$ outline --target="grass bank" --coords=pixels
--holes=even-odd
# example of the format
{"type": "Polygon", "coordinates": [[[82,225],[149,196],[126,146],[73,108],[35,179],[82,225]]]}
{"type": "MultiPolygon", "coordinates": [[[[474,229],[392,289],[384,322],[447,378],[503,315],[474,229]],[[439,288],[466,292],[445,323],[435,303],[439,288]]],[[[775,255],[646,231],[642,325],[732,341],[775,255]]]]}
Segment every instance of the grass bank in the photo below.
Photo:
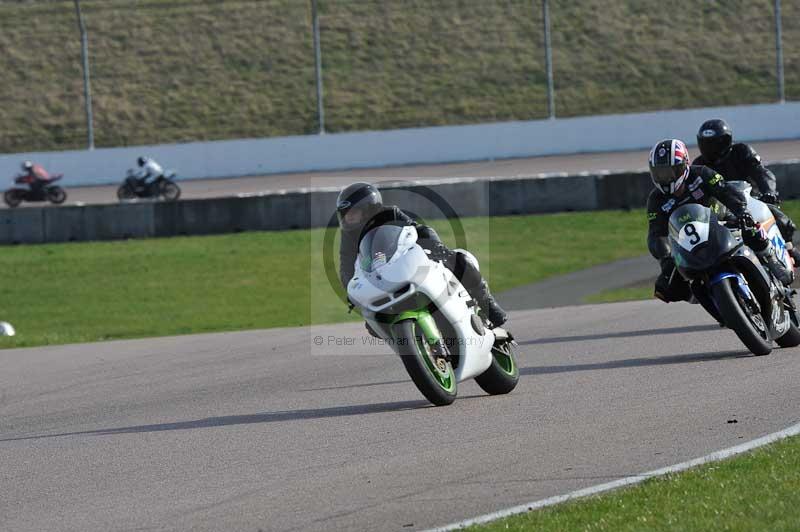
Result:
{"type": "MultiPolygon", "coordinates": [[[[113,146],[314,133],[318,131],[310,3],[292,0],[82,0],[89,37],[96,145],[113,146]]],[[[332,132],[544,118],[547,114],[542,18],[538,3],[527,0],[409,0],[390,2],[351,0],[319,0],[322,58],[327,129],[332,132]]],[[[585,0],[581,2],[551,2],[555,104],[558,117],[776,101],[773,0],[677,2],[666,19],[660,0],[585,0]]],[[[81,148],[85,146],[80,45],[72,0],[0,0],[0,69],[3,73],[0,139],[0,152],[81,148]]],[[[800,99],[800,3],[783,2],[783,35],[787,98],[800,99]]]]}

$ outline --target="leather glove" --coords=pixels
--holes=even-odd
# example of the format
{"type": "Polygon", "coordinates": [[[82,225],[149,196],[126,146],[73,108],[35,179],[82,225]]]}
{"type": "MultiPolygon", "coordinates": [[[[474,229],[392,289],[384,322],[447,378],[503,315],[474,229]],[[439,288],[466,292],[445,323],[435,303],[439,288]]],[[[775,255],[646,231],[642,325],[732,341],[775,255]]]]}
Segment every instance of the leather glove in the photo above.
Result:
{"type": "Polygon", "coordinates": [[[779,200],[777,192],[775,193],[766,193],[761,195],[759,199],[763,202],[777,206],[781,205],[779,200]]]}
{"type": "Polygon", "coordinates": [[[738,217],[739,224],[740,228],[744,231],[752,231],[756,229],[757,225],[755,221],[750,213],[746,211],[738,217]]]}

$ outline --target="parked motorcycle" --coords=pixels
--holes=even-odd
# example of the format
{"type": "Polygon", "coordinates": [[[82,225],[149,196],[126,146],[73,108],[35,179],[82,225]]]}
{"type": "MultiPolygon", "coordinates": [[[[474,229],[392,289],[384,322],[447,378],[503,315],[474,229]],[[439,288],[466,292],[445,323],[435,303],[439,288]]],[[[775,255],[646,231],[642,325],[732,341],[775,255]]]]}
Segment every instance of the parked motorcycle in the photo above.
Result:
{"type": "MultiPolygon", "coordinates": [[[[39,186],[34,188],[20,187],[13,187],[5,191],[4,196],[4,201],[9,207],[14,208],[20,205],[23,201],[32,202],[37,202],[48,201],[54,204],[61,204],[66,200],[67,196],[66,191],[61,187],[52,183],[61,179],[64,175],[58,174],[51,177],[39,186]]],[[[14,184],[28,184],[28,178],[24,176],[19,176],[14,179],[14,184]]]]}
{"type": "Polygon", "coordinates": [[[167,201],[175,201],[180,197],[181,191],[180,187],[174,182],[176,176],[175,172],[170,171],[161,176],[147,184],[143,184],[140,180],[136,178],[133,171],[129,169],[126,179],[120,186],[117,191],[117,196],[120,201],[124,201],[139,198],[150,198],[163,199],[167,201]]]}
{"type": "MultiPolygon", "coordinates": [[[[415,227],[384,225],[369,231],[361,241],[354,276],[347,286],[348,299],[358,308],[370,328],[378,335],[399,355],[414,384],[429,401],[438,406],[450,404],[456,399],[458,382],[473,378],[483,390],[492,395],[509,393],[517,386],[519,375],[515,352],[516,343],[509,332],[500,327],[489,329],[480,309],[455,276],[442,263],[431,260],[417,241],[418,236],[415,227]]],[[[477,261],[468,251],[464,254],[477,265],[477,261]]]]}
{"type": "MultiPolygon", "coordinates": [[[[710,208],[695,204],[686,205],[674,210],[669,221],[669,233],[672,256],[681,275],[689,281],[693,295],[711,315],[723,325],[733,330],[749,350],[757,356],[771,353],[773,341],[782,347],[800,346],[800,315],[793,297],[796,291],[780,282],[759,259],[754,251],[743,243],[740,231],[723,206],[717,202],[710,208]]],[[[790,269],[793,265],[773,216],[766,204],[750,196],[751,186],[746,182],[732,181],[727,184],[738,188],[748,197],[748,210],[772,243],[780,260],[790,269]]]]}

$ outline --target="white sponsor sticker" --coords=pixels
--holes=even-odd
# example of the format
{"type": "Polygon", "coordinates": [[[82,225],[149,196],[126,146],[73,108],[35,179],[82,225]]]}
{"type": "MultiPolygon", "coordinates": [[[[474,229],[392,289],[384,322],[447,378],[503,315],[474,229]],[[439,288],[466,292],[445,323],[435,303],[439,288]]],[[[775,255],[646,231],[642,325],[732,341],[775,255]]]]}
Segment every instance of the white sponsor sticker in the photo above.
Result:
{"type": "Polygon", "coordinates": [[[708,241],[709,229],[709,223],[693,221],[684,225],[680,230],[678,234],[678,244],[683,248],[691,252],[694,248],[703,243],[708,241]]]}

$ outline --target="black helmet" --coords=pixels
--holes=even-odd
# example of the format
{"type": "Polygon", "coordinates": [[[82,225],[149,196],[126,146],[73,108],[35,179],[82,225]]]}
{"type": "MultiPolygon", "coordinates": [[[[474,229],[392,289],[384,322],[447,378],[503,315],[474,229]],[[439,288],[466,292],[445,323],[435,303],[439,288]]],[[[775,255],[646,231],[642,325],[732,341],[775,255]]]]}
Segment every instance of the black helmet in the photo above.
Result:
{"type": "Polygon", "coordinates": [[[665,194],[674,194],[679,191],[689,173],[690,161],[688,151],[684,142],[678,139],[667,139],[658,143],[652,148],[649,159],[649,167],[653,183],[665,194]]]}
{"type": "Polygon", "coordinates": [[[146,159],[144,156],[140,156],[139,158],[138,156],[137,162],[140,167],[145,165],[146,163],[146,159]]]}
{"type": "Polygon", "coordinates": [[[382,198],[380,193],[375,186],[368,183],[358,182],[350,185],[341,191],[337,199],[337,214],[340,226],[345,231],[350,231],[361,229],[366,222],[379,211],[382,206],[382,198]]]}
{"type": "Polygon", "coordinates": [[[726,122],[720,119],[713,119],[705,122],[701,125],[697,135],[697,140],[699,149],[703,157],[710,163],[718,161],[727,155],[731,148],[733,140],[732,131],[726,122]]]}

